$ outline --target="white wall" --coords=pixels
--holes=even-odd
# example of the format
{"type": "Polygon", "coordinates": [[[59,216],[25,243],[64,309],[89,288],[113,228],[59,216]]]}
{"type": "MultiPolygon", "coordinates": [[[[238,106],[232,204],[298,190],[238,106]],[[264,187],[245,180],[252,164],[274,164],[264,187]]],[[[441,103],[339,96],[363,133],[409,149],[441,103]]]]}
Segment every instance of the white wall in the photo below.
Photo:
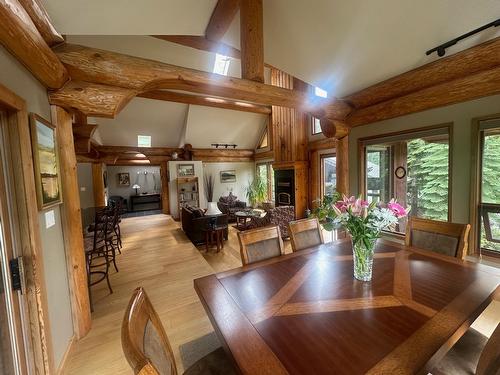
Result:
{"type": "Polygon", "coordinates": [[[247,201],[246,196],[246,188],[252,181],[255,175],[255,162],[231,162],[229,163],[203,163],[203,167],[204,175],[213,175],[215,181],[214,188],[214,193],[213,200],[218,201],[220,196],[224,195],[224,196],[228,195],[230,191],[242,201],[247,201]],[[227,170],[236,170],[236,183],[222,183],[220,179],[220,172],[227,170]]]}
{"type": "MultiPolygon", "coordinates": [[[[54,353],[55,365],[58,366],[68,346],[69,341],[73,335],[73,328],[65,256],[63,233],[61,225],[60,205],[39,213],[39,218],[45,276],[45,281],[47,289],[49,315],[54,353]],[[50,228],[45,228],[45,213],[49,211],[54,211],[56,224],[50,228]]],[[[27,102],[28,111],[36,113],[50,121],[50,109],[46,94],[46,89],[15,59],[0,46],[0,82],[27,102]]]]}
{"type": "Polygon", "coordinates": [[[94,199],[93,190],[92,171],[92,167],[91,163],[77,163],[77,171],[78,183],[80,195],[80,205],[82,209],[95,206],[94,199]]]}
{"type": "Polygon", "coordinates": [[[108,198],[109,197],[117,195],[127,199],[130,205],[130,196],[135,194],[135,190],[131,187],[136,183],[141,186],[137,193],[161,193],[161,183],[160,170],[159,166],[117,166],[107,165],[108,198]],[[120,186],[118,183],[118,173],[130,173],[130,186],[120,186]]]}
{"type": "Polygon", "coordinates": [[[453,122],[452,147],[452,221],[462,223],[470,222],[469,214],[471,158],[471,122],[473,118],[496,114],[500,114],[500,94],[454,105],[443,107],[388,120],[353,128],[349,137],[349,163],[350,185],[351,194],[357,195],[359,191],[358,180],[358,168],[359,162],[357,148],[358,139],[364,137],[404,130],[453,122]]]}

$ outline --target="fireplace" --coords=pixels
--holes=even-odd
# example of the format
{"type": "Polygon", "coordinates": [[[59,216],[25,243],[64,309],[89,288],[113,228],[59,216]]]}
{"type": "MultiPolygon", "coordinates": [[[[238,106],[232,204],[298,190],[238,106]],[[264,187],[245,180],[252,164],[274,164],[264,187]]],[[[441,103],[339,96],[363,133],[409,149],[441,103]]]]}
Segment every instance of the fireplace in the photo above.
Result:
{"type": "Polygon", "coordinates": [[[295,192],[294,169],[284,169],[282,170],[275,170],[274,176],[275,178],[275,202],[276,206],[295,206],[295,192]]]}

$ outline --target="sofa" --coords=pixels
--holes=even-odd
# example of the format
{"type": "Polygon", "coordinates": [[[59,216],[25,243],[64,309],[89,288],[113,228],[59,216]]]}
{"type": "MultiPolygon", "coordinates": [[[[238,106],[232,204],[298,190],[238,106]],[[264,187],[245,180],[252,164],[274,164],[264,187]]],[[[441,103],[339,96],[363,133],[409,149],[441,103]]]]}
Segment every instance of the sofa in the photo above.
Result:
{"type": "MultiPolygon", "coordinates": [[[[203,210],[196,207],[187,206],[181,208],[181,219],[182,229],[190,240],[196,245],[200,245],[205,243],[205,234],[203,230],[209,225],[210,221],[213,216],[205,216],[203,210]]],[[[228,219],[227,215],[216,215],[216,225],[225,225],[226,227],[224,231],[224,239],[228,240],[228,228],[227,230],[228,219]]]]}
{"type": "Polygon", "coordinates": [[[262,227],[274,225],[279,226],[282,238],[289,237],[289,231],[288,222],[295,220],[295,210],[294,206],[280,206],[266,210],[266,215],[260,218],[258,217],[252,218],[252,221],[248,224],[248,229],[252,229],[262,227]]]}
{"type": "Polygon", "coordinates": [[[221,196],[218,200],[217,205],[220,211],[224,214],[228,216],[228,221],[236,221],[235,213],[239,211],[245,210],[247,208],[246,203],[238,200],[237,197],[230,192],[228,196],[221,196]]]}

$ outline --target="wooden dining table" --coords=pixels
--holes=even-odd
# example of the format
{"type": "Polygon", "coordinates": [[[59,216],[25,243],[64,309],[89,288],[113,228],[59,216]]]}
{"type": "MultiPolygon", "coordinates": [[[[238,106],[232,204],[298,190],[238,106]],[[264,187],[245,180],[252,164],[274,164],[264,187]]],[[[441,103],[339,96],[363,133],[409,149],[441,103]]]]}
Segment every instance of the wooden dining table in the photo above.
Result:
{"type": "Polygon", "coordinates": [[[194,286],[223,346],[239,371],[244,374],[404,374],[427,373],[463,334],[494,298],[499,299],[500,269],[401,245],[394,242],[379,240],[375,251],[372,282],[362,282],[353,278],[353,265],[350,239],[334,242],[195,280],[194,286]]]}

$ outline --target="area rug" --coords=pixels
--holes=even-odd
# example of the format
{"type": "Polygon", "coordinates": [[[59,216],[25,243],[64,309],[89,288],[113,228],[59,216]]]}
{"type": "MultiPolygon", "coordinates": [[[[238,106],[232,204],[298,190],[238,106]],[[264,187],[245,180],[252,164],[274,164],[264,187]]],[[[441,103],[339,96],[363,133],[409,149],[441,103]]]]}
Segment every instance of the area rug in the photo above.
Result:
{"type": "Polygon", "coordinates": [[[180,346],[179,349],[184,369],[188,368],[199,360],[213,351],[219,348],[221,345],[214,331],[208,334],[191,341],[180,346]]]}

